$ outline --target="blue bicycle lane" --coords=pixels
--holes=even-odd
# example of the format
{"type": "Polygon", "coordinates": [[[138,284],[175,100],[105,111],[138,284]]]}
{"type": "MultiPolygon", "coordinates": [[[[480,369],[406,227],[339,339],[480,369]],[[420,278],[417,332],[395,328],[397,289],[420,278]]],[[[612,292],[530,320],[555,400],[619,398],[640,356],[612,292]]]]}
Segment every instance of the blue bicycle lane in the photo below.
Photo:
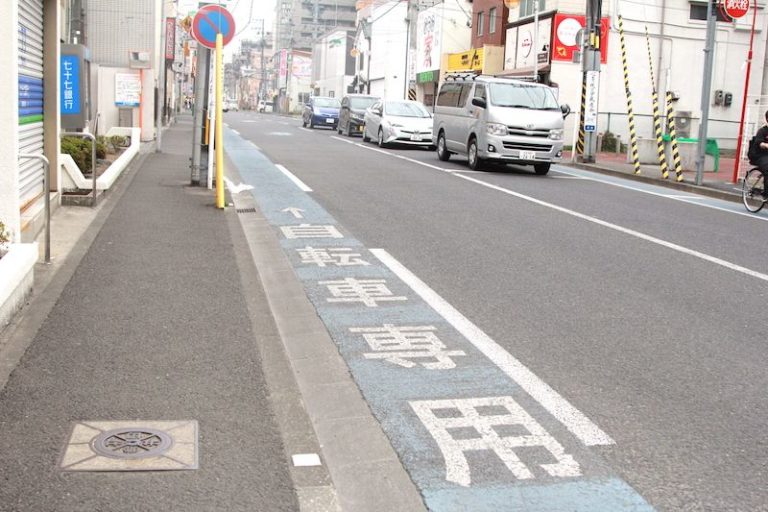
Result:
{"type": "Polygon", "coordinates": [[[428,509],[436,512],[519,510],[534,512],[607,512],[655,510],[638,493],[601,460],[599,456],[517,382],[429,304],[381,259],[383,251],[365,247],[251,143],[229,129],[225,131],[225,149],[245,183],[254,187],[251,191],[263,215],[270,223],[307,294],[339,350],[361,392],[423,498],[428,509]]]}

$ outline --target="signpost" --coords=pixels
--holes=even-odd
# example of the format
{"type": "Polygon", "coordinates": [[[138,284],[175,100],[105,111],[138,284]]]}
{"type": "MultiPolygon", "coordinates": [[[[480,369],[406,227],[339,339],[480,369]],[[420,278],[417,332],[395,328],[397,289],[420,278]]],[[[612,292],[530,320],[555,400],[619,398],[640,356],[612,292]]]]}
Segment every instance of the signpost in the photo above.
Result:
{"type": "MultiPolygon", "coordinates": [[[[734,164],[734,170],[732,178],[732,183],[737,183],[741,156],[741,150],[743,141],[744,123],[747,101],[753,53],[753,45],[757,12],[757,1],[754,2],[754,10],[747,61],[745,81],[737,144],[736,156],[734,164]]],[[[740,17],[744,16],[749,8],[749,0],[738,1],[734,0],[725,0],[724,10],[730,17],[740,17]],[[733,6],[732,3],[738,3],[738,6],[733,6]],[[743,3],[747,4],[744,7],[743,3]]]]}
{"type": "Polygon", "coordinates": [[[223,128],[223,107],[222,103],[223,89],[223,47],[231,41],[235,34],[235,22],[230,12],[225,8],[219,5],[206,5],[199,10],[192,21],[192,35],[201,45],[215,50],[215,79],[215,98],[215,108],[214,113],[215,125],[211,128],[215,130],[216,186],[216,208],[223,209],[225,205],[224,190],[223,128]]]}

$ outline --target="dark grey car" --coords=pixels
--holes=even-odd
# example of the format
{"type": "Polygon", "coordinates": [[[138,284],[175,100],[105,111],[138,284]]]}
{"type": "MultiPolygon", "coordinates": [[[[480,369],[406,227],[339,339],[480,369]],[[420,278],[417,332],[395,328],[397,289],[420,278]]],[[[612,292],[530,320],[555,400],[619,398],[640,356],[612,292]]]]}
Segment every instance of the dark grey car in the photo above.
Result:
{"type": "Polygon", "coordinates": [[[338,125],[338,133],[348,135],[346,136],[362,135],[364,123],[364,116],[367,109],[380,99],[374,96],[358,94],[348,94],[342,99],[338,125]]]}

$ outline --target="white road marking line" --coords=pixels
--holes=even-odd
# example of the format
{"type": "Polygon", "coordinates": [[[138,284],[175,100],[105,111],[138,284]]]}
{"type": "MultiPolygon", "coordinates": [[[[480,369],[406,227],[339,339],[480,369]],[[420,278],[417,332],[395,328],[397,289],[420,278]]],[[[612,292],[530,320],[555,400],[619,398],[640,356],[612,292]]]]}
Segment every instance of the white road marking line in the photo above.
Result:
{"type": "Polygon", "coordinates": [[[231,132],[237,135],[240,135],[240,132],[233,128],[230,128],[231,132]]]}
{"type": "Polygon", "coordinates": [[[356,143],[355,145],[362,148],[384,154],[403,160],[436,170],[443,172],[447,171],[443,168],[401,155],[377,148],[368,146],[362,143],[356,143]]]}
{"type": "Polygon", "coordinates": [[[453,174],[458,177],[530,202],[588,221],[664,247],[695,257],[755,278],[763,280],[768,282],[768,275],[750,269],[676,244],[630,229],[584,214],[522,194],[466,176],[453,174]]]}
{"type": "Polygon", "coordinates": [[[307,192],[312,192],[312,189],[309,187],[302,181],[282,165],[278,164],[274,165],[285,175],[299,187],[302,191],[307,192]]]}
{"type": "Polygon", "coordinates": [[[555,179],[564,179],[583,180],[588,180],[591,178],[586,177],[571,175],[567,176],[549,176],[550,179],[554,178],[555,179]]]}
{"type": "Polygon", "coordinates": [[[471,343],[550,413],[587,446],[615,444],[614,440],[553,389],[474,324],[410,271],[383,249],[370,249],[371,253],[383,263],[471,343]]]}
{"type": "Polygon", "coordinates": [[[241,122],[246,123],[256,123],[259,121],[253,120],[244,120],[241,122]]]}
{"type": "Polygon", "coordinates": [[[321,461],[319,455],[315,453],[309,453],[305,454],[296,454],[292,455],[292,462],[295,467],[303,467],[322,466],[321,461]]]}
{"type": "Polygon", "coordinates": [[[355,142],[350,140],[345,139],[341,137],[335,136],[331,136],[331,138],[336,140],[344,142],[350,144],[355,144],[355,142]]]}
{"type": "MultiPolygon", "coordinates": [[[[594,182],[613,186],[643,193],[659,197],[675,200],[689,204],[695,205],[712,209],[718,210],[759,220],[768,221],[768,217],[759,216],[749,213],[717,206],[710,204],[695,202],[702,198],[699,196],[685,196],[673,194],[666,194],[643,189],[623,184],[600,179],[596,177],[587,177],[586,179],[594,182]]],[[[557,172],[574,176],[579,176],[578,174],[574,174],[558,168],[557,172]]],[[[736,190],[742,190],[740,188],[736,190]]]]}

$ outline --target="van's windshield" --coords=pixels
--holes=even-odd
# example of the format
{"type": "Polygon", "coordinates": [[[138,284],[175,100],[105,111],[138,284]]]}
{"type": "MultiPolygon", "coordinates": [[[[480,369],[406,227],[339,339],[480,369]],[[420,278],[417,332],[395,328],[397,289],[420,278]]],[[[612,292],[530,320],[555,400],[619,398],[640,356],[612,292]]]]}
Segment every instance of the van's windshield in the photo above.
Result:
{"type": "Polygon", "coordinates": [[[559,110],[559,106],[551,90],[546,87],[532,85],[507,83],[490,83],[490,101],[495,106],[506,107],[523,108],[537,110],[559,110]]]}

